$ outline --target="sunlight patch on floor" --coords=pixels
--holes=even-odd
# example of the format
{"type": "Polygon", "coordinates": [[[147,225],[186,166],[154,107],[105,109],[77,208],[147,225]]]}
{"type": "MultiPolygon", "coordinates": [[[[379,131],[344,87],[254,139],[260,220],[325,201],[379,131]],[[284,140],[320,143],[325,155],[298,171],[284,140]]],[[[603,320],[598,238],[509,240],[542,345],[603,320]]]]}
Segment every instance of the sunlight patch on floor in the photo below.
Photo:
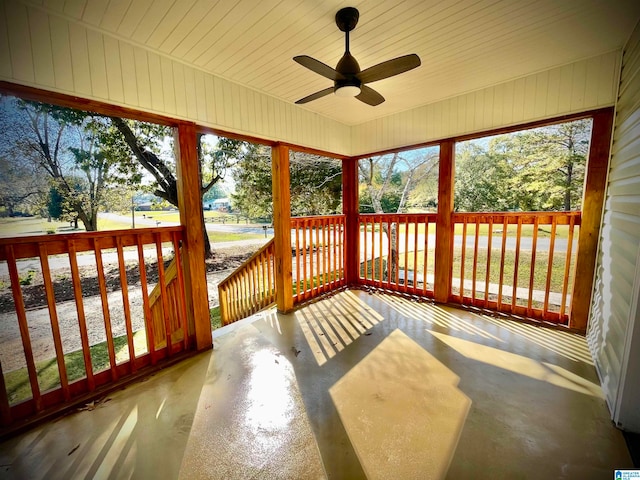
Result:
{"type": "Polygon", "coordinates": [[[455,450],[472,401],[457,386],[460,379],[452,371],[397,328],[371,352],[330,388],[330,394],[360,462],[369,479],[407,478],[444,478],[455,450]]]}
{"type": "Polygon", "coordinates": [[[309,305],[295,313],[300,328],[318,365],[321,366],[340,352],[362,335],[367,335],[368,330],[383,320],[382,316],[362,302],[350,292],[345,292],[332,298],[332,302],[318,302],[309,305]]]}
{"type": "Polygon", "coordinates": [[[486,330],[470,322],[468,318],[462,318],[452,314],[446,309],[439,306],[428,303],[413,302],[401,297],[387,296],[381,296],[380,299],[403,315],[412,318],[419,319],[432,326],[438,326],[452,331],[465,333],[479,336],[483,338],[503,342],[503,340],[497,337],[486,330]]]}
{"type": "Polygon", "coordinates": [[[427,331],[432,335],[467,358],[548,383],[580,393],[596,397],[603,398],[602,390],[599,385],[593,383],[559,366],[544,362],[539,362],[530,358],[473,342],[434,331],[427,331]]]}

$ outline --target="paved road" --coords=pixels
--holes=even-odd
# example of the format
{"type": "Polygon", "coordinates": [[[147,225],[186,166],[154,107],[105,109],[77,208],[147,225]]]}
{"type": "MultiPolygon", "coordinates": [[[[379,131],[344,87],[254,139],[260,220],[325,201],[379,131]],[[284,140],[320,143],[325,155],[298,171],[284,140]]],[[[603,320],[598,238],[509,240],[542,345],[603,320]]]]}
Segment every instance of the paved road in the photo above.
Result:
{"type": "MultiPolygon", "coordinates": [[[[265,230],[261,224],[206,223],[207,230],[231,233],[265,235],[265,230]]],[[[273,236],[273,228],[266,228],[266,238],[261,238],[237,241],[216,243],[213,247],[222,248],[251,245],[260,246],[273,236]]],[[[38,258],[17,261],[19,273],[23,273],[32,270],[40,272],[40,263],[38,258]]],[[[51,270],[69,268],[68,256],[53,256],[49,258],[51,270]]],[[[95,265],[95,256],[91,253],[77,255],[78,266],[86,266],[95,265]]],[[[553,252],[562,253],[567,251],[568,242],[567,238],[556,238],[553,252]]],[[[136,227],[155,227],[157,222],[152,218],[136,218],[136,227]]],[[[537,238],[537,252],[548,252],[550,244],[550,238],[537,238]]],[[[533,243],[532,237],[522,237],[520,243],[521,251],[531,250],[533,243]]],[[[103,218],[121,221],[129,221],[130,217],[109,213],[102,213],[103,218]]],[[[495,234],[492,238],[492,249],[502,249],[502,239],[501,234],[495,234]]],[[[103,253],[103,263],[117,263],[117,253],[103,253]]],[[[137,251],[124,250],[124,261],[137,260],[137,251]]],[[[516,239],[512,237],[507,237],[506,244],[506,250],[515,250],[516,244],[516,239]]],[[[155,259],[155,246],[149,246],[145,251],[145,258],[155,259]]],[[[486,249],[488,242],[488,236],[479,236],[478,241],[479,248],[486,249]]],[[[0,276],[8,276],[8,271],[6,262],[0,262],[0,276]]],[[[475,240],[474,235],[468,236],[465,241],[467,248],[473,248],[475,240]]],[[[367,237],[367,247],[366,258],[371,258],[371,233],[367,237]]],[[[462,247],[462,236],[457,234],[454,238],[454,247],[462,247]]],[[[424,234],[419,234],[417,243],[419,250],[424,248],[424,234]]],[[[435,248],[435,234],[430,234],[428,240],[429,248],[435,248]]],[[[410,235],[408,241],[409,250],[413,252],[415,236],[410,235]]],[[[400,252],[404,252],[405,246],[404,236],[401,236],[398,244],[400,252]]],[[[376,251],[379,247],[380,237],[377,231],[373,240],[376,251]]],[[[382,244],[382,251],[386,252],[388,248],[387,237],[383,235],[382,244]]],[[[175,226],[178,222],[161,222],[159,226],[175,226]]],[[[166,248],[162,250],[164,255],[172,253],[172,248],[166,248]]],[[[573,251],[577,250],[577,236],[574,236],[573,251]]],[[[307,245],[311,242],[310,234],[307,230],[307,245]]],[[[361,245],[364,245],[364,232],[361,232],[361,245]]],[[[365,259],[365,252],[361,252],[361,259],[365,259]]]]}

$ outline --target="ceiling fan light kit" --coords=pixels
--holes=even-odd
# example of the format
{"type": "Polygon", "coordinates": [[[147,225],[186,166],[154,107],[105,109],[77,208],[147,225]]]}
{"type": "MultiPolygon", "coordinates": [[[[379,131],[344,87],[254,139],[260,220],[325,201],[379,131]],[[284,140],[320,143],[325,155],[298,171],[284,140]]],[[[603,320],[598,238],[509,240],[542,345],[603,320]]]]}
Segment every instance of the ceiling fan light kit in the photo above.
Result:
{"type": "Polygon", "coordinates": [[[337,12],[335,18],[336,24],[341,31],[345,32],[345,52],[335,69],[307,55],[295,56],[293,60],[308,69],[333,81],[335,86],[327,88],[296,101],[295,104],[303,104],[323,97],[333,92],[338,97],[354,97],[366,104],[373,106],[379,105],[385,101],[384,97],[366,84],[385,79],[416,68],[421,64],[420,58],[415,54],[407,55],[386,61],[361,71],[358,62],[351,54],[349,48],[349,32],[353,30],[357,24],[359,17],[359,11],[353,7],[346,7],[337,12]]]}

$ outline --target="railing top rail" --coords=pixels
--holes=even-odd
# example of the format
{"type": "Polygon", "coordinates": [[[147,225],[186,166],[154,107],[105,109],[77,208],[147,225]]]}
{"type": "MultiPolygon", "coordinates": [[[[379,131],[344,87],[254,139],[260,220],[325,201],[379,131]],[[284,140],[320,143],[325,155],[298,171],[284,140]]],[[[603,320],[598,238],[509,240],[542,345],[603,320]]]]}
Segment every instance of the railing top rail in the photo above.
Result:
{"type": "Polygon", "coordinates": [[[168,227],[160,227],[120,230],[113,230],[93,232],[82,232],[63,234],[0,238],[0,260],[6,260],[4,247],[10,245],[14,247],[14,254],[17,259],[35,257],[39,255],[39,245],[46,245],[48,254],[52,255],[64,253],[68,253],[68,241],[74,241],[76,252],[90,251],[94,250],[94,240],[101,240],[101,249],[113,248],[117,246],[115,239],[120,237],[120,244],[124,247],[137,245],[139,240],[144,244],[155,243],[158,233],[162,242],[171,241],[174,233],[182,234],[183,226],[170,226],[168,227]]]}
{"type": "Polygon", "coordinates": [[[231,273],[225,278],[218,283],[218,288],[224,288],[225,285],[230,282],[233,277],[239,272],[241,272],[249,265],[258,257],[264,252],[271,248],[275,248],[275,240],[276,239],[272,238],[250,257],[246,260],[231,273]]]}
{"type": "Polygon", "coordinates": [[[307,216],[303,216],[291,217],[291,222],[293,223],[297,221],[320,220],[327,220],[344,219],[346,215],[342,214],[336,214],[334,215],[327,215],[307,216]]]}
{"type": "Polygon", "coordinates": [[[508,224],[516,224],[520,221],[523,224],[533,224],[537,219],[539,224],[551,223],[555,220],[556,224],[561,225],[569,224],[572,220],[574,225],[580,225],[581,221],[581,211],[570,211],[568,212],[457,212],[452,215],[452,219],[454,223],[462,223],[466,219],[468,223],[471,222],[488,223],[490,219],[495,223],[500,223],[506,220],[508,224]]]}
{"type": "Polygon", "coordinates": [[[432,219],[437,219],[437,213],[431,212],[424,212],[422,213],[360,213],[358,217],[367,219],[374,218],[391,218],[389,219],[398,218],[421,218],[426,217],[432,219]]]}

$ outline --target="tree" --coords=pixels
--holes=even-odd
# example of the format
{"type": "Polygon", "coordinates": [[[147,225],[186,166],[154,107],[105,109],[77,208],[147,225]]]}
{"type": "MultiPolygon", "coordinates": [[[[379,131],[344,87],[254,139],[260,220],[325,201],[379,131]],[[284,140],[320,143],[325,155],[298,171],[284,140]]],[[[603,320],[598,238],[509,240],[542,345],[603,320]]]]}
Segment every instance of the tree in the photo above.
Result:
{"type": "MultiPolygon", "coordinates": [[[[336,213],[341,210],[341,162],[330,158],[301,152],[290,151],[290,199],[292,216],[323,215],[336,213]]],[[[271,218],[273,214],[272,203],[271,152],[268,146],[254,144],[247,144],[244,149],[241,158],[233,172],[237,191],[232,196],[235,208],[250,218],[271,218]]]]}
{"type": "MultiPolygon", "coordinates": [[[[171,127],[114,117],[110,117],[111,122],[120,134],[110,136],[114,146],[134,157],[139,163],[153,178],[151,186],[153,193],[179,208],[175,162],[173,156],[162,150],[168,143],[171,147],[173,140],[171,127]]],[[[197,141],[197,148],[201,180],[200,197],[202,198],[219,182],[223,179],[228,169],[233,166],[246,142],[209,135],[199,134],[197,141]]],[[[206,257],[211,255],[211,247],[203,216],[201,219],[206,257]]]]}
{"type": "Polygon", "coordinates": [[[46,195],[47,188],[47,184],[41,176],[37,174],[37,169],[32,165],[25,164],[9,152],[7,156],[0,156],[0,207],[5,207],[7,216],[12,216],[18,212],[22,211],[26,211],[30,212],[36,209],[46,195]]]}
{"type": "Polygon", "coordinates": [[[456,209],[467,211],[497,211],[514,210],[527,211],[580,209],[583,183],[591,128],[591,120],[580,120],[496,137],[490,140],[463,142],[456,151],[456,172],[455,201],[456,209]]]}
{"type": "Polygon", "coordinates": [[[24,165],[36,166],[49,177],[51,184],[64,199],[65,208],[84,224],[86,230],[92,231],[97,229],[97,213],[104,200],[104,194],[109,187],[123,184],[132,178],[130,169],[126,168],[126,163],[122,163],[123,158],[115,156],[104,133],[108,125],[104,118],[80,111],[36,102],[5,98],[3,102],[3,126],[8,133],[7,149],[24,165]]]}
{"type": "MultiPolygon", "coordinates": [[[[435,195],[437,195],[437,182],[435,182],[439,157],[436,149],[419,149],[363,159],[358,162],[361,188],[361,211],[370,208],[375,213],[402,213],[406,210],[410,197],[418,198],[414,193],[417,186],[428,182],[431,186],[435,186],[435,195]]],[[[399,253],[397,245],[398,241],[398,235],[397,224],[392,222],[390,227],[388,223],[383,223],[382,227],[390,244],[390,258],[387,265],[387,272],[388,278],[395,278],[399,253]]],[[[423,190],[421,196],[431,196],[423,190]]]]}
{"type": "Polygon", "coordinates": [[[454,204],[457,210],[468,211],[506,211],[514,209],[513,201],[510,189],[510,179],[513,174],[513,169],[507,160],[507,156],[497,151],[495,147],[487,151],[477,144],[465,141],[456,151],[455,194],[454,204]]]}

